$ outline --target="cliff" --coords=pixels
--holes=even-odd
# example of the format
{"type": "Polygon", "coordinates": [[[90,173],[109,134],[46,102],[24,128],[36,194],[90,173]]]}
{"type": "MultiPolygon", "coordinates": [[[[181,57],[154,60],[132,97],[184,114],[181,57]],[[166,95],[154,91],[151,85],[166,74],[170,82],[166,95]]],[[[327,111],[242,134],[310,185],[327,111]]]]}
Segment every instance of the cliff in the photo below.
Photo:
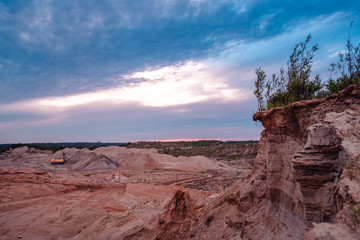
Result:
{"type": "Polygon", "coordinates": [[[182,214],[187,217],[180,222],[169,219],[157,229],[159,239],[360,239],[360,105],[360,84],[351,86],[337,94],[321,99],[297,102],[285,107],[256,113],[252,118],[256,121],[260,121],[264,127],[258,147],[258,152],[253,170],[245,179],[239,181],[220,195],[212,199],[208,199],[204,205],[198,206],[194,204],[182,206],[182,214]]]}

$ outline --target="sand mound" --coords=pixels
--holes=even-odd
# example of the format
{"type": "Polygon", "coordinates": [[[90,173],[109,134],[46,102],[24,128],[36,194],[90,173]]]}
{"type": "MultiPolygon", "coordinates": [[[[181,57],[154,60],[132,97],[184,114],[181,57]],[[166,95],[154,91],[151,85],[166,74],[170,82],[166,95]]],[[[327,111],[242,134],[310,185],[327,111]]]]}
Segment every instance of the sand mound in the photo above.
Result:
{"type": "Polygon", "coordinates": [[[193,171],[204,171],[210,169],[219,169],[223,168],[215,161],[207,158],[203,156],[182,157],[175,157],[170,155],[162,154],[157,153],[157,149],[130,149],[122,147],[110,146],[112,147],[102,147],[92,151],[98,154],[102,154],[119,163],[120,164],[120,168],[125,169],[137,170],[144,169],[165,169],[170,170],[193,171]]]}
{"type": "Polygon", "coordinates": [[[164,154],[159,154],[156,149],[131,149],[115,146],[111,146],[107,147],[102,147],[91,151],[87,149],[66,148],[55,153],[46,152],[37,154],[29,152],[29,148],[25,147],[13,149],[13,153],[9,154],[9,159],[21,160],[34,164],[38,164],[42,166],[46,169],[54,169],[54,168],[66,170],[76,170],[80,171],[85,170],[110,170],[119,168],[123,170],[150,170],[154,169],[199,172],[210,170],[220,170],[228,168],[221,165],[216,161],[207,158],[203,156],[199,156],[183,157],[185,156],[176,157],[164,154]],[[50,160],[52,159],[65,159],[65,165],[50,166],[50,160]]]}
{"type": "Polygon", "coordinates": [[[98,154],[87,149],[81,149],[81,150],[73,148],[66,148],[57,152],[50,157],[53,158],[62,158],[65,156],[66,161],[65,166],[69,167],[73,170],[80,170],[78,171],[87,170],[107,170],[119,168],[119,164],[117,162],[106,156],[101,154],[98,154]]]}
{"type": "Polygon", "coordinates": [[[11,153],[14,154],[24,154],[29,152],[29,147],[25,146],[21,147],[19,147],[11,150],[11,153]]]}
{"type": "Polygon", "coordinates": [[[106,170],[115,169],[119,167],[119,164],[111,159],[103,155],[98,155],[94,153],[90,153],[88,158],[79,161],[75,164],[73,165],[72,169],[75,170],[106,170]]]}
{"type": "Polygon", "coordinates": [[[155,160],[154,156],[158,155],[156,149],[130,149],[122,147],[111,146],[109,147],[105,147],[99,148],[94,150],[95,153],[104,155],[119,163],[120,164],[120,168],[125,169],[137,170],[144,169],[152,169],[159,168],[162,166],[155,160]]]}

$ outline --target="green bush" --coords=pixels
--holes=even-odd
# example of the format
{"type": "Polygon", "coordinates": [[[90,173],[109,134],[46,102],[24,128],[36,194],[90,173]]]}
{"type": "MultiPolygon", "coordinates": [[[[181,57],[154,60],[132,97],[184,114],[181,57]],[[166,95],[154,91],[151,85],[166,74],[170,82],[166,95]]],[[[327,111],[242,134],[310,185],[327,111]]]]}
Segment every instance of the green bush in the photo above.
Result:
{"type": "Polygon", "coordinates": [[[257,80],[255,82],[255,88],[254,93],[258,100],[258,110],[271,109],[271,108],[284,106],[296,101],[311,99],[317,98],[317,93],[321,90],[322,86],[320,77],[317,74],[312,80],[311,76],[311,72],[314,54],[318,49],[317,44],[308,49],[308,45],[311,40],[311,35],[308,35],[305,41],[295,45],[294,49],[287,62],[287,72],[281,67],[279,76],[273,73],[271,80],[266,81],[266,73],[261,68],[257,68],[255,72],[257,76],[257,80]],[[266,102],[264,104],[264,97],[266,102]]]}
{"type": "Polygon", "coordinates": [[[272,74],[271,80],[266,80],[266,74],[261,68],[257,68],[255,72],[257,76],[254,93],[258,101],[258,111],[285,106],[293,102],[298,101],[325,97],[331,94],[336,93],[349,86],[360,82],[360,43],[356,47],[351,41],[350,35],[353,22],[351,22],[348,38],[346,42],[346,48],[345,52],[339,52],[338,57],[338,62],[330,64],[330,77],[326,83],[322,84],[320,77],[316,74],[314,78],[311,78],[311,72],[314,54],[318,49],[317,44],[308,49],[308,45],[311,40],[311,35],[307,36],[306,40],[295,45],[294,49],[287,62],[287,70],[280,68],[280,75],[272,74]]]}

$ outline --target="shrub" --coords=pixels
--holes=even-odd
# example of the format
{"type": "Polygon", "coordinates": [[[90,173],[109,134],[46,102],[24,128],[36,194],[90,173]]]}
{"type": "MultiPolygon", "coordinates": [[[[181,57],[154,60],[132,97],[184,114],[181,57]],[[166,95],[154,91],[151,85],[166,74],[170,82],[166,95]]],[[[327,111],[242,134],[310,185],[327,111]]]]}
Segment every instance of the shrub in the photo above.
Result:
{"type": "Polygon", "coordinates": [[[354,45],[351,41],[351,29],[353,22],[351,22],[350,27],[349,34],[348,38],[346,42],[346,51],[343,53],[339,51],[338,58],[339,58],[337,63],[332,63],[329,70],[330,72],[330,76],[326,86],[329,94],[337,93],[341,90],[349,86],[350,85],[355,84],[360,82],[360,44],[354,47],[354,45]]]}
{"type": "Polygon", "coordinates": [[[273,74],[271,79],[265,83],[266,74],[261,68],[257,68],[255,72],[257,76],[257,80],[255,82],[255,89],[254,93],[258,100],[258,110],[269,109],[276,107],[284,106],[296,101],[302,100],[313,99],[317,96],[317,93],[321,90],[322,86],[320,77],[317,75],[311,80],[311,72],[314,54],[318,49],[317,44],[308,49],[308,45],[311,40],[311,35],[308,35],[305,41],[295,44],[294,49],[287,62],[287,72],[282,67],[280,70],[280,75],[273,74]],[[266,90],[265,93],[266,105],[263,101],[263,91],[266,90]]]}
{"type": "Polygon", "coordinates": [[[348,38],[346,42],[346,50],[338,53],[338,62],[330,64],[330,76],[324,87],[318,74],[311,78],[311,72],[314,54],[318,49],[317,44],[308,49],[308,45],[311,40],[311,35],[307,36],[306,40],[295,45],[294,49],[287,62],[287,71],[281,68],[279,75],[273,74],[271,79],[266,81],[266,74],[261,68],[257,68],[255,72],[257,76],[254,93],[258,101],[258,111],[284,106],[296,101],[325,97],[331,94],[336,93],[352,84],[356,84],[360,82],[360,42],[357,46],[352,43],[350,34],[353,22],[351,22],[348,38]]]}

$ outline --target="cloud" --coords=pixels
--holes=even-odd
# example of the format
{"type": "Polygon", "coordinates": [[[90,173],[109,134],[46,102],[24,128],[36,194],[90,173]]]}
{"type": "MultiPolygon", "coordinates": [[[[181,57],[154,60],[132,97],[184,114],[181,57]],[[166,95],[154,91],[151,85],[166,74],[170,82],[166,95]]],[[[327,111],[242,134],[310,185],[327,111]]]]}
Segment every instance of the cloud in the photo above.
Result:
{"type": "Polygon", "coordinates": [[[198,62],[191,61],[159,68],[151,68],[145,71],[128,74],[121,77],[130,81],[127,85],[87,93],[47,98],[37,98],[30,100],[0,105],[0,110],[2,114],[0,134],[5,142],[14,141],[20,138],[29,141],[70,141],[84,140],[121,141],[156,140],[175,138],[224,138],[230,134],[232,139],[237,137],[235,133],[243,133],[237,139],[243,138],[252,139],[256,138],[256,131],[251,134],[252,124],[241,130],[237,129],[238,124],[246,125],[252,114],[251,110],[253,97],[251,91],[237,87],[227,82],[227,78],[216,74],[222,71],[215,67],[213,62],[198,62]],[[234,126],[234,131],[226,130],[230,126],[234,126]]]}
{"type": "Polygon", "coordinates": [[[125,141],[155,140],[179,138],[227,138],[231,137],[241,139],[257,138],[262,128],[254,128],[251,118],[253,111],[256,107],[250,99],[243,102],[223,102],[205,101],[179,106],[157,107],[148,107],[134,103],[120,104],[113,102],[97,102],[73,106],[58,112],[59,108],[52,107],[53,111],[47,111],[35,112],[39,106],[29,106],[21,110],[17,109],[7,110],[1,109],[2,115],[9,117],[0,122],[6,126],[0,130],[0,142],[33,141],[91,141],[95,140],[108,141],[125,141]],[[23,112],[23,116],[18,116],[14,121],[10,118],[17,112],[23,112]],[[27,115],[31,113],[33,117],[27,115]],[[233,131],[228,129],[233,127],[233,131]],[[24,112],[26,108],[28,112],[24,112]]]}
{"type": "Polygon", "coordinates": [[[79,105],[101,102],[105,104],[108,102],[123,104],[134,102],[150,107],[165,107],[189,104],[209,100],[222,102],[237,101],[245,101],[252,97],[252,91],[230,87],[227,83],[213,77],[210,67],[203,63],[190,61],[182,64],[172,65],[157,69],[152,69],[123,76],[123,78],[129,80],[141,78],[143,81],[113,88],[80,94],[59,97],[41,98],[34,99],[30,101],[14,103],[13,104],[0,106],[0,109],[30,109],[29,106],[38,110],[54,111],[57,108],[61,110],[79,105]]]}
{"type": "Polygon", "coordinates": [[[343,49],[343,50],[336,51],[336,52],[328,56],[328,58],[333,58],[337,57],[342,54],[343,56],[346,52],[347,51],[343,49]]]}
{"type": "Polygon", "coordinates": [[[77,94],[94,90],[117,86],[119,82],[115,81],[119,76],[144,69],[171,65],[185,61],[204,59],[216,55],[232,42],[251,43],[273,38],[291,30],[295,26],[307,23],[309,19],[315,19],[320,16],[327,16],[339,11],[352,11],[360,5],[352,1],[342,1],[340,5],[337,1],[315,2],[311,1],[293,2],[256,1],[214,0],[205,1],[181,0],[165,1],[161,0],[123,1],[28,1],[20,4],[16,1],[12,1],[0,3],[1,7],[0,45],[1,49],[0,64],[6,66],[6,71],[0,71],[1,82],[0,102],[11,102],[26,98],[32,98],[42,96],[61,96],[67,94],[77,94]]]}

